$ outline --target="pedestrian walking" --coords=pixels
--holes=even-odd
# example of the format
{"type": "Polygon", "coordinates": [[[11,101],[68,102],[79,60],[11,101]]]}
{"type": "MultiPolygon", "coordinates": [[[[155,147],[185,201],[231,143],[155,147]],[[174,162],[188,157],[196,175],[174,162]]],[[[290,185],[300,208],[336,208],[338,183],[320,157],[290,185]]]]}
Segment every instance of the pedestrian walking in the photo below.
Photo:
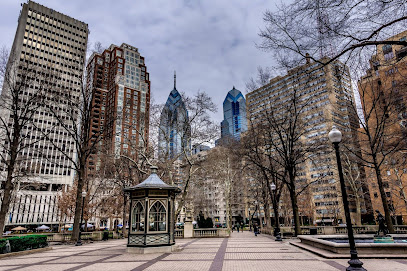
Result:
{"type": "Polygon", "coordinates": [[[255,235],[256,236],[257,236],[257,232],[258,230],[257,225],[254,225],[253,228],[255,235]]]}
{"type": "Polygon", "coordinates": [[[240,226],[238,222],[236,226],[237,227],[237,231],[239,234],[239,230],[240,226]]]}

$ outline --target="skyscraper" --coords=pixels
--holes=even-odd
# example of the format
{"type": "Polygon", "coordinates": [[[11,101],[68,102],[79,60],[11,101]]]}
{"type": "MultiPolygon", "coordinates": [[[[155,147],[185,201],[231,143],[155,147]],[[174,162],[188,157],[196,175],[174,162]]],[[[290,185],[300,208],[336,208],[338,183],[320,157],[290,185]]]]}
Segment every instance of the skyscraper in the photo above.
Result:
{"type": "Polygon", "coordinates": [[[241,92],[233,87],[233,89],[229,91],[223,103],[223,107],[224,119],[221,123],[221,137],[223,138],[232,137],[239,141],[241,133],[247,131],[246,106],[246,101],[244,97],[241,92]]]}
{"type": "MultiPolygon", "coordinates": [[[[102,53],[94,53],[91,57],[88,66],[88,73],[91,75],[88,81],[92,86],[94,92],[93,97],[94,106],[92,114],[92,133],[97,133],[101,131],[104,138],[103,144],[106,148],[117,156],[125,155],[136,159],[138,149],[147,147],[148,142],[149,122],[150,88],[149,74],[143,58],[137,48],[124,43],[122,46],[112,45],[102,53]]],[[[100,161],[96,161],[92,156],[89,166],[90,171],[98,169],[100,161]]]]}
{"type": "Polygon", "coordinates": [[[191,129],[189,121],[188,112],[180,94],[176,88],[176,76],[174,73],[174,86],[161,113],[159,129],[159,157],[162,159],[182,158],[183,154],[190,155],[191,149],[191,129]]]}
{"type": "MultiPolygon", "coordinates": [[[[31,1],[23,5],[18,21],[18,25],[8,64],[7,70],[16,70],[16,78],[23,78],[24,69],[19,67],[27,67],[33,75],[24,85],[25,91],[20,95],[21,100],[30,100],[39,89],[43,88],[44,100],[50,107],[57,108],[62,105],[52,99],[59,91],[61,95],[67,96],[65,91],[69,91],[69,96],[73,99],[79,101],[82,74],[85,60],[88,32],[88,25],[80,21],[31,1]],[[46,82],[56,77],[57,81],[46,82]]],[[[62,127],[58,127],[55,117],[44,107],[39,106],[37,110],[30,117],[32,125],[24,126],[23,133],[27,136],[23,144],[27,147],[19,154],[26,174],[30,176],[23,182],[19,182],[15,199],[9,209],[6,224],[44,224],[57,223],[56,200],[57,192],[68,185],[72,185],[74,176],[71,160],[75,159],[74,141],[62,127]],[[65,151],[69,157],[59,154],[57,149],[65,151]],[[53,139],[53,144],[44,138],[44,134],[53,139]]],[[[5,83],[1,96],[8,95],[10,89],[5,83]]],[[[4,178],[5,166],[1,165],[1,178],[4,178]]],[[[9,114],[11,122],[13,113],[6,110],[3,114],[9,114]]],[[[64,102],[62,98],[60,102],[64,102]]]]}
{"type": "MultiPolygon", "coordinates": [[[[307,195],[299,199],[300,212],[317,223],[331,224],[340,219],[344,220],[344,214],[340,205],[341,198],[338,175],[336,164],[336,158],[331,145],[328,141],[328,134],[334,124],[342,131],[347,142],[355,150],[360,149],[356,132],[359,126],[356,110],[353,110],[354,100],[350,75],[348,67],[339,61],[334,61],[325,65],[321,63],[330,60],[326,58],[312,64],[307,58],[307,63],[288,71],[287,75],[275,77],[266,85],[246,95],[248,108],[248,116],[251,120],[250,125],[254,126],[274,120],[297,119],[295,123],[301,133],[300,142],[307,148],[314,149],[314,153],[309,152],[309,157],[304,157],[304,161],[296,165],[296,187],[309,187],[307,195]],[[269,118],[271,113],[274,118],[269,118]]],[[[357,210],[361,211],[362,216],[372,211],[370,197],[360,200],[360,205],[356,206],[354,199],[350,201],[351,215],[355,217],[357,210]]],[[[364,170],[359,164],[355,164],[353,169],[358,170],[360,174],[359,185],[361,190],[356,193],[360,197],[367,193],[368,189],[364,181],[364,170]]]]}
{"type": "MultiPolygon", "coordinates": [[[[407,175],[406,160],[404,152],[407,133],[407,89],[407,47],[402,45],[390,44],[383,45],[377,45],[376,52],[370,59],[370,67],[358,83],[358,87],[361,98],[365,120],[364,128],[361,128],[360,138],[363,158],[368,162],[365,168],[367,175],[373,180],[369,182],[369,189],[374,210],[383,211],[383,205],[385,201],[398,225],[407,222],[407,175]],[[380,166],[380,175],[375,172],[373,165],[373,154],[375,154],[375,159],[380,166]],[[382,190],[378,185],[378,178],[381,178],[382,190]]],[[[407,30],[390,37],[386,41],[392,42],[403,41],[407,40],[407,30]]]]}

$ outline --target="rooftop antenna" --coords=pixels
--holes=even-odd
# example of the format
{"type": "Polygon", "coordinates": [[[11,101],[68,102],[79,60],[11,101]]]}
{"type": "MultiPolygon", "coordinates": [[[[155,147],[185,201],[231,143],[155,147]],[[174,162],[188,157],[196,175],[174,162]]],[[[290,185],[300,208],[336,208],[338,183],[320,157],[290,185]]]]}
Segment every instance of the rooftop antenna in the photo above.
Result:
{"type": "Polygon", "coordinates": [[[336,54],[334,47],[332,43],[333,43],[332,29],[331,30],[332,25],[329,21],[329,17],[327,13],[326,12],[324,4],[324,0],[317,0],[317,24],[318,26],[319,40],[320,58],[327,57],[332,57],[336,54]]]}
{"type": "Polygon", "coordinates": [[[176,89],[176,72],[174,69],[174,89],[176,89]]]}

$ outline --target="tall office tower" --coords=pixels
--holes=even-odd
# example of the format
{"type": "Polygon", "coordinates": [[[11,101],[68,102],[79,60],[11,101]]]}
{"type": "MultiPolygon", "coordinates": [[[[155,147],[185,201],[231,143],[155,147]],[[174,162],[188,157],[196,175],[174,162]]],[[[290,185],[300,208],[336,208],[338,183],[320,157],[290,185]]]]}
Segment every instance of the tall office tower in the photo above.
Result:
{"type": "MultiPolygon", "coordinates": [[[[148,143],[149,123],[150,89],[149,73],[145,64],[145,59],[140,54],[137,48],[124,43],[120,46],[112,45],[102,53],[94,53],[91,57],[88,66],[88,83],[92,88],[94,105],[92,115],[92,129],[91,133],[102,133],[104,140],[99,142],[101,147],[108,148],[100,151],[110,151],[117,156],[121,155],[125,155],[136,159],[139,148],[146,148],[148,143]]],[[[91,178],[95,169],[98,170],[100,163],[95,157],[91,157],[88,168],[91,178]]]]}
{"type": "Polygon", "coordinates": [[[244,97],[241,92],[233,87],[233,89],[229,91],[223,103],[223,107],[224,119],[221,123],[221,138],[226,138],[231,137],[237,140],[240,140],[240,133],[247,131],[246,106],[246,101],[244,97]]]}
{"type": "MultiPolygon", "coordinates": [[[[33,97],[40,88],[44,92],[45,103],[54,109],[65,106],[53,100],[55,94],[66,95],[68,91],[72,99],[79,101],[82,74],[85,60],[88,32],[88,25],[80,21],[31,1],[23,5],[18,21],[18,25],[8,64],[7,69],[16,71],[16,78],[23,78],[24,69],[20,67],[26,67],[33,77],[26,81],[25,89],[20,98],[26,101],[33,97]],[[47,82],[57,77],[57,81],[47,82]]],[[[33,120],[31,125],[23,127],[23,133],[31,135],[23,142],[26,147],[20,154],[27,178],[19,181],[17,187],[18,191],[6,218],[6,225],[25,224],[55,224],[59,223],[56,205],[58,191],[69,185],[73,184],[74,173],[71,167],[71,161],[56,149],[64,150],[69,154],[71,159],[75,159],[74,141],[62,127],[58,126],[55,117],[50,113],[49,108],[39,107],[34,115],[30,116],[33,120]],[[51,139],[58,148],[43,137],[45,133],[51,139]]],[[[5,84],[1,95],[7,95],[11,89],[5,84]]],[[[4,177],[4,164],[0,168],[4,177]]],[[[12,112],[4,112],[10,115],[10,122],[12,118],[12,112]]]]}
{"type": "MultiPolygon", "coordinates": [[[[297,188],[309,185],[308,193],[299,198],[300,212],[315,223],[331,224],[337,222],[344,221],[344,215],[341,203],[340,185],[336,165],[336,158],[332,145],[328,139],[328,134],[334,124],[342,131],[344,140],[356,148],[358,148],[356,129],[360,126],[351,103],[354,99],[348,67],[338,61],[334,61],[326,65],[318,63],[311,63],[307,58],[307,63],[289,71],[287,75],[274,78],[266,85],[246,95],[248,111],[248,117],[251,121],[250,125],[256,125],[261,122],[267,124],[268,114],[272,114],[276,120],[285,119],[285,114],[289,118],[297,109],[298,120],[296,124],[304,134],[300,139],[304,145],[319,149],[317,154],[310,153],[301,164],[297,165],[297,172],[296,176],[297,188]]],[[[361,211],[363,217],[370,209],[370,200],[362,200],[361,211]]],[[[356,210],[355,201],[350,201],[351,214],[355,217],[356,210]]],[[[322,62],[329,59],[321,59],[322,62]]],[[[358,169],[362,173],[363,168],[358,169]]],[[[367,190],[366,185],[362,189],[367,190]]],[[[361,174],[360,178],[365,177],[361,174]]]]}
{"type": "Polygon", "coordinates": [[[174,86],[161,113],[159,129],[159,155],[160,159],[171,159],[176,158],[181,159],[185,153],[186,155],[190,155],[191,149],[191,129],[189,121],[188,112],[180,94],[176,88],[176,76],[174,73],[174,86]]]}
{"type": "MultiPolygon", "coordinates": [[[[377,147],[377,161],[385,160],[381,167],[381,175],[386,199],[393,217],[396,219],[396,224],[403,224],[407,222],[407,173],[406,158],[403,151],[399,151],[391,153],[389,151],[394,148],[399,149],[405,149],[405,145],[407,134],[407,110],[406,106],[407,100],[407,47],[400,45],[395,45],[388,44],[384,45],[378,45],[376,49],[376,55],[373,55],[370,61],[370,67],[359,81],[358,86],[362,104],[365,114],[365,120],[367,128],[371,134],[372,138],[376,138],[377,142],[382,142],[377,147]],[[386,157],[382,156],[381,147],[385,153],[390,153],[386,157]]],[[[379,210],[383,213],[383,208],[382,197],[377,182],[376,172],[370,167],[366,167],[366,174],[372,181],[369,182],[369,189],[374,210],[379,210]]],[[[369,149],[369,140],[366,139],[365,130],[364,130],[360,139],[365,160],[372,161],[372,156],[366,153],[372,153],[369,149]]],[[[407,35],[407,30],[389,38],[388,41],[406,41],[407,35]]]]}

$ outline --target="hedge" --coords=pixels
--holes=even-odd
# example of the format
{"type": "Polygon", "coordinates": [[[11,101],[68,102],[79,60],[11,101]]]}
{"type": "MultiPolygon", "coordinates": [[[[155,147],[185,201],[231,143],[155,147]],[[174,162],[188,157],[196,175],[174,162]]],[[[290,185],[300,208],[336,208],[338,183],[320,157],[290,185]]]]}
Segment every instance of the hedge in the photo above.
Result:
{"type": "Polygon", "coordinates": [[[4,253],[5,252],[6,244],[6,239],[0,239],[0,254],[4,253]]]}
{"type": "Polygon", "coordinates": [[[45,247],[48,246],[47,237],[46,235],[29,235],[25,236],[19,236],[11,237],[4,239],[0,239],[0,253],[5,253],[6,240],[10,240],[9,241],[11,248],[11,252],[14,252],[27,250],[45,247]]]}

